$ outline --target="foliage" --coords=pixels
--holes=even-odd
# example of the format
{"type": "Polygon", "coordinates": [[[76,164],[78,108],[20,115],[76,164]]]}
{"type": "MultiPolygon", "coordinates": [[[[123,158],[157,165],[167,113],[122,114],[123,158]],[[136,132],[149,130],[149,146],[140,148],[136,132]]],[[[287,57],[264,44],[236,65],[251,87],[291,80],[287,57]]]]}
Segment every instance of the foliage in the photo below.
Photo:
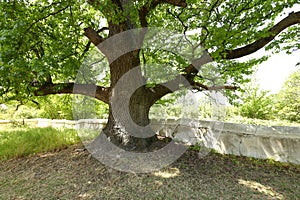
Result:
{"type": "Polygon", "coordinates": [[[278,111],[278,114],[280,118],[295,122],[300,122],[300,71],[298,68],[298,70],[291,74],[286,81],[283,86],[279,93],[277,95],[277,102],[276,107],[278,111]]]}
{"type": "Polygon", "coordinates": [[[274,97],[273,97],[266,91],[259,88],[259,85],[251,83],[251,84],[246,85],[245,92],[241,94],[241,100],[242,102],[238,105],[241,116],[250,118],[263,119],[271,119],[274,111],[274,97]]]}
{"type": "Polygon", "coordinates": [[[75,130],[67,129],[40,128],[26,128],[24,129],[14,129],[10,130],[0,131],[0,159],[3,160],[30,155],[43,152],[47,152],[62,149],[67,147],[70,145],[80,142],[80,140],[75,130]]]}
{"type": "MultiPolygon", "coordinates": [[[[84,34],[84,28],[90,27],[96,30],[101,37],[108,37],[107,31],[99,31],[106,26],[108,21],[112,24],[131,23],[136,27],[142,27],[139,9],[156,1],[128,1],[123,10],[118,10],[117,5],[112,1],[99,0],[95,1],[74,0],[52,1],[39,0],[33,1],[0,1],[0,36],[0,81],[1,85],[0,92],[4,101],[14,99],[21,100],[34,98],[34,91],[43,85],[50,82],[57,83],[73,82],[81,65],[91,46],[84,34]]],[[[250,2],[237,0],[214,1],[177,1],[179,6],[172,6],[172,1],[160,1],[169,3],[159,3],[155,6],[149,6],[149,13],[142,13],[147,14],[148,26],[155,27],[162,27],[184,33],[195,31],[192,36],[187,37],[187,40],[195,50],[200,45],[208,51],[217,63],[217,67],[220,74],[220,79],[225,83],[237,85],[245,81],[244,75],[251,74],[253,66],[267,58],[252,59],[244,63],[239,61],[222,59],[228,51],[251,43],[270,34],[268,31],[274,24],[276,17],[281,16],[284,10],[298,3],[298,0],[280,0],[276,1],[266,0],[254,0],[250,2]]],[[[175,68],[177,73],[186,67],[187,61],[180,57],[169,52],[146,49],[143,53],[147,64],[155,63],[160,64],[167,63],[170,68],[175,68]]],[[[276,44],[285,42],[296,41],[295,36],[299,36],[299,26],[293,26],[271,45],[267,48],[280,48],[276,44]]],[[[206,80],[202,78],[198,79],[205,84],[206,80]]]]}
{"type": "Polygon", "coordinates": [[[14,99],[23,100],[21,99],[31,98],[34,82],[46,82],[51,72],[51,78],[55,80],[68,80],[73,78],[79,65],[80,55],[75,51],[79,52],[82,47],[82,41],[79,37],[81,31],[79,23],[73,19],[80,18],[84,20],[85,14],[74,12],[77,5],[72,8],[68,6],[74,2],[70,1],[54,2],[50,4],[46,1],[1,1],[1,38],[0,42],[1,46],[1,71],[2,77],[1,84],[6,95],[5,98],[10,99],[13,94],[14,99]]]}
{"type": "Polygon", "coordinates": [[[31,102],[24,105],[21,105],[20,102],[16,101],[11,101],[4,104],[1,104],[2,108],[1,110],[0,108],[0,119],[3,120],[25,119],[27,119],[36,118],[38,115],[39,117],[39,110],[37,109],[35,104],[31,102]]]}
{"type": "Polygon", "coordinates": [[[72,100],[70,96],[68,95],[53,95],[55,96],[51,96],[43,97],[39,98],[39,105],[35,108],[40,110],[38,117],[42,118],[55,119],[73,119],[72,110],[72,100]]]}

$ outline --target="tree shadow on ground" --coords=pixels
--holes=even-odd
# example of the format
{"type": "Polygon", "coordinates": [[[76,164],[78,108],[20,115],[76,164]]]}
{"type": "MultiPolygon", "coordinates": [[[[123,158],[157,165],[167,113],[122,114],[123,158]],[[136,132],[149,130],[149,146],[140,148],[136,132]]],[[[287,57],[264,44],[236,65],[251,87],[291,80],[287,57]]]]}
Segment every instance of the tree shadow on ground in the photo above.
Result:
{"type": "Polygon", "coordinates": [[[231,156],[212,153],[200,158],[198,152],[189,150],[179,159],[170,166],[153,173],[140,174],[136,174],[117,171],[103,165],[91,156],[88,152],[83,150],[81,145],[76,145],[58,152],[40,154],[30,157],[22,158],[6,161],[0,163],[0,199],[300,199],[300,166],[288,164],[283,164],[262,160],[231,156]]]}

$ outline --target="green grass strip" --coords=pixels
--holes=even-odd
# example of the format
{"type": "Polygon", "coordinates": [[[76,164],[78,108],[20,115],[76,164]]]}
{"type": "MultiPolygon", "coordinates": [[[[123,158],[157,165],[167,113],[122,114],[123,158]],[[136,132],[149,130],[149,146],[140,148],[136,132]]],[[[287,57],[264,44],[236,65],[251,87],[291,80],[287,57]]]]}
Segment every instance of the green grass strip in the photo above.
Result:
{"type": "Polygon", "coordinates": [[[6,130],[0,131],[0,160],[5,160],[13,158],[21,157],[43,152],[53,151],[65,148],[73,144],[80,142],[80,139],[77,134],[76,130],[68,129],[41,128],[28,128],[26,129],[6,130]]]}

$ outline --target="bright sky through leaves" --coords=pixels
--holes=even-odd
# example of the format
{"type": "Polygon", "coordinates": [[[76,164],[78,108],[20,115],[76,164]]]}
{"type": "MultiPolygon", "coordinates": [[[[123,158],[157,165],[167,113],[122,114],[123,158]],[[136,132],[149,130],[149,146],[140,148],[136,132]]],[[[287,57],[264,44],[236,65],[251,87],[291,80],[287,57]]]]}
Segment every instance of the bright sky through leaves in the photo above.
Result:
{"type": "MultiPolygon", "coordinates": [[[[296,70],[300,67],[295,65],[299,62],[300,56],[299,57],[300,51],[298,50],[292,54],[288,55],[284,53],[276,54],[269,58],[269,60],[259,65],[258,70],[256,75],[258,82],[260,85],[262,89],[270,90],[272,94],[273,93],[277,93],[281,88],[284,82],[292,72],[296,71],[296,70]]],[[[261,53],[261,51],[260,50],[257,54],[261,53]]]]}
{"type": "MultiPolygon", "coordinates": [[[[273,54],[270,52],[266,52],[263,48],[257,52],[245,58],[252,58],[259,57],[263,55],[272,55],[269,59],[258,66],[258,70],[256,76],[259,86],[260,84],[261,89],[268,90],[272,93],[276,93],[280,90],[288,76],[300,67],[295,65],[300,62],[300,52],[299,50],[289,55],[284,52],[281,52],[277,54],[273,54]]],[[[294,10],[300,10],[300,4],[286,10],[286,15],[294,10]]],[[[282,18],[278,17],[277,22],[282,18]]]]}

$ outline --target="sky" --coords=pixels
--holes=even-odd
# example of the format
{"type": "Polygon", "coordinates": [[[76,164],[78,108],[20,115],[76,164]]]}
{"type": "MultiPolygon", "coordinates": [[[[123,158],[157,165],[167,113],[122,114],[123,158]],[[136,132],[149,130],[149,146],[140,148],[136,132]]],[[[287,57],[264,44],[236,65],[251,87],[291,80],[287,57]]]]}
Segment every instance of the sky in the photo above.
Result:
{"type": "MultiPolygon", "coordinates": [[[[271,57],[266,61],[257,66],[259,68],[258,69],[254,77],[256,78],[257,82],[260,86],[261,89],[268,90],[272,93],[274,94],[278,92],[281,88],[285,81],[289,76],[292,72],[296,71],[300,66],[296,66],[297,63],[300,62],[300,50],[297,51],[293,53],[294,54],[289,55],[284,52],[283,52],[276,54],[271,55],[271,57]]],[[[248,59],[251,57],[260,57],[263,55],[271,54],[266,52],[262,49],[251,55],[240,60],[248,59]]]]}
{"type": "MultiPolygon", "coordinates": [[[[281,88],[285,81],[291,73],[297,70],[300,66],[296,66],[297,63],[300,62],[300,51],[297,51],[290,55],[288,55],[284,52],[282,52],[278,54],[272,55],[269,59],[258,66],[258,70],[256,74],[256,78],[261,89],[270,90],[271,93],[277,93],[281,88]]],[[[265,53],[262,51],[256,53],[261,53],[265,53]]]]}

